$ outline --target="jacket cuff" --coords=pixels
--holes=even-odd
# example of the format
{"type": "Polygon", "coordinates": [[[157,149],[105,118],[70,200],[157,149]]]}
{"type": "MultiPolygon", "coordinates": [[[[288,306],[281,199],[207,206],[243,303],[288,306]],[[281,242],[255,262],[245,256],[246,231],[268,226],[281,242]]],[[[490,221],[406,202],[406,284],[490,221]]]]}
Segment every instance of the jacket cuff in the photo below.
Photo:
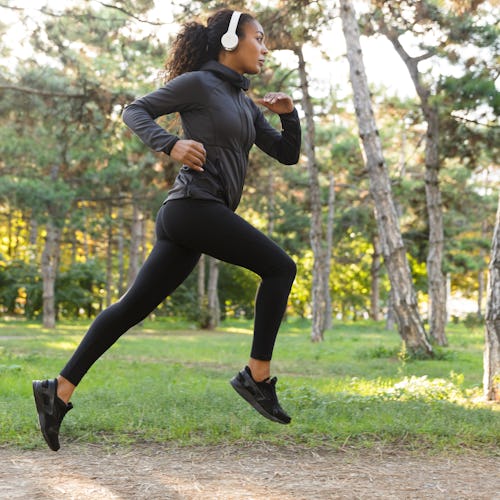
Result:
{"type": "Polygon", "coordinates": [[[167,144],[161,149],[161,151],[168,155],[170,155],[170,153],[174,146],[180,139],[179,137],[175,136],[172,137],[172,138],[168,140],[167,144]]]}
{"type": "Polygon", "coordinates": [[[298,119],[298,113],[296,108],[294,106],[294,109],[289,113],[279,114],[280,118],[285,118],[283,119],[292,118],[298,119]]]}

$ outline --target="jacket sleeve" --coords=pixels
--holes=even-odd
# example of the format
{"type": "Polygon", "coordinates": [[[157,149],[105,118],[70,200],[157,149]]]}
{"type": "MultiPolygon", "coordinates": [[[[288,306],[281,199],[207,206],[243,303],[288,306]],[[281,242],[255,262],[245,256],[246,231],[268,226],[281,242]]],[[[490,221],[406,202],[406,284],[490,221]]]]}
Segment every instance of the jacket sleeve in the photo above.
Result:
{"type": "Polygon", "coordinates": [[[186,112],[197,108],[204,92],[203,88],[199,84],[199,78],[193,73],[186,73],[170,81],[163,87],[135,100],[125,108],[122,117],[126,125],[149,147],[155,151],[169,153],[180,137],[170,133],[154,121],[159,117],[175,112],[186,112]]]}
{"type": "Polygon", "coordinates": [[[283,164],[292,165],[297,163],[300,155],[301,141],[301,129],[300,122],[296,108],[291,113],[279,115],[283,130],[280,132],[270,125],[259,108],[253,103],[257,111],[254,121],[256,136],[255,144],[263,151],[283,164]]]}

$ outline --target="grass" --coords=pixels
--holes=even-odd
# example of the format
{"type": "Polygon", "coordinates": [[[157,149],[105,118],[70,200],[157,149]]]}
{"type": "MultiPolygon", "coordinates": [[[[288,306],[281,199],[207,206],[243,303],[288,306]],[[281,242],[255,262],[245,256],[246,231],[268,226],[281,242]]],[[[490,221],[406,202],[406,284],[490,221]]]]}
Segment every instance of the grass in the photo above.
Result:
{"type": "MultiPolygon", "coordinates": [[[[450,325],[448,332],[451,347],[438,350],[437,360],[412,360],[403,354],[397,333],[386,331],[381,323],[363,322],[336,325],[323,343],[314,344],[309,341],[309,323],[295,319],[284,323],[275,350],[273,370],[279,377],[278,390],[283,405],[293,417],[292,425],[282,426],[265,420],[236,395],[227,382],[246,362],[251,342],[251,323],[247,321],[225,322],[217,332],[198,331],[186,323],[159,320],[145,323],[129,332],[98,361],[81,383],[72,400],[76,408],[64,419],[61,435],[62,441],[101,442],[112,444],[130,444],[138,442],[170,442],[180,445],[262,441],[313,446],[319,445],[337,448],[344,446],[371,447],[382,444],[403,446],[407,448],[456,451],[474,449],[498,454],[500,439],[500,405],[481,403],[483,330],[469,330],[459,325],[450,325]]],[[[86,323],[63,323],[54,331],[43,329],[39,324],[19,321],[1,321],[0,326],[0,445],[32,448],[45,446],[38,431],[31,391],[31,379],[54,377],[66,362],[85,331],[86,323]]]]}

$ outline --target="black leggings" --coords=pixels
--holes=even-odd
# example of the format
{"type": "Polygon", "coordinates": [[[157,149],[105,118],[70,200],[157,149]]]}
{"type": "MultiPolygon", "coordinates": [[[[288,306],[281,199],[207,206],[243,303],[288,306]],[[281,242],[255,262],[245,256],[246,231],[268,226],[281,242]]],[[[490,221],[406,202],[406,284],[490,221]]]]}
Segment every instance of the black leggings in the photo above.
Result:
{"type": "Polygon", "coordinates": [[[289,256],[271,240],[221,203],[205,200],[182,199],[169,201],[160,208],[156,222],[157,241],[131,287],[119,301],[100,313],[94,321],[77,349],[60,374],[76,386],[99,357],[116,342],[119,337],[146,317],[187,278],[203,253],[233,264],[244,267],[258,274],[262,279],[256,298],[254,329],[251,358],[267,361],[271,359],[276,337],[286,306],[288,297],[296,272],[296,265],[289,256]]]}

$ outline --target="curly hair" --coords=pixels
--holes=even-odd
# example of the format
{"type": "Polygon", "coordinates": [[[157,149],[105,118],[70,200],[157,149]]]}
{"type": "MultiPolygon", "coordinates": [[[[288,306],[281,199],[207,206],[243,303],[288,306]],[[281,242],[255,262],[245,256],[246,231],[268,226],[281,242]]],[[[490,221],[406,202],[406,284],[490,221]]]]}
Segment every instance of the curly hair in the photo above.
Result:
{"type": "MultiPolygon", "coordinates": [[[[221,44],[221,37],[227,31],[233,10],[227,9],[223,9],[218,11],[207,20],[207,27],[197,22],[189,22],[184,25],[174,41],[170,54],[165,64],[165,80],[168,81],[184,73],[200,69],[203,64],[210,60],[217,60],[220,52],[223,48],[221,44]]],[[[243,35],[242,26],[247,23],[253,21],[254,17],[247,13],[242,13],[237,26],[236,33],[240,39],[243,35]]]]}

